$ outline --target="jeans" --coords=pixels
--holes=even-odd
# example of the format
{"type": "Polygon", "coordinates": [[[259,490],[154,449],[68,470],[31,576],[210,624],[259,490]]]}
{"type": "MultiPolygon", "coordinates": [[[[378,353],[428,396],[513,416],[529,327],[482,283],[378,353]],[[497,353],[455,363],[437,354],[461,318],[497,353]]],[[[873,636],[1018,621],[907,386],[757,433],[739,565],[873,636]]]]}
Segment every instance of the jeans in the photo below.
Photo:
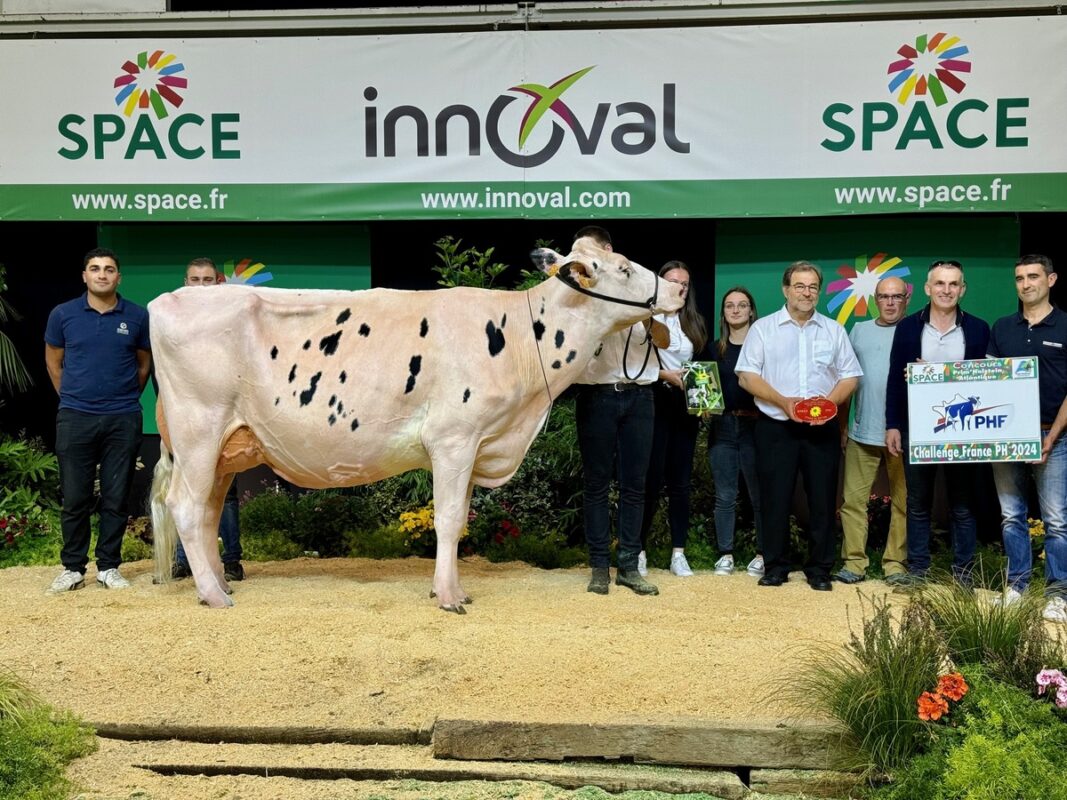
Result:
{"type": "Polygon", "coordinates": [[[902,433],[903,460],[907,490],[907,538],[908,572],[914,575],[925,576],[931,564],[930,547],[932,510],[937,469],[943,466],[950,511],[950,532],[953,548],[952,574],[960,580],[969,581],[976,551],[977,535],[976,523],[972,510],[972,495],[971,488],[975,481],[975,470],[971,464],[910,464],[908,456],[908,438],[906,433],[902,433]]]}
{"type": "Polygon", "coordinates": [[[842,555],[844,568],[858,575],[864,575],[869,564],[867,553],[868,531],[868,502],[880,461],[885,460],[891,495],[891,519],[882,562],[883,569],[886,576],[905,573],[906,545],[906,488],[902,458],[890,456],[886,447],[861,443],[849,437],[845,448],[843,500],[840,512],[843,532],[842,555]]]}
{"type": "Polygon", "coordinates": [[[128,500],[141,440],[142,416],[140,411],[116,415],[95,415],[64,408],[59,410],[57,417],[56,451],[62,496],[61,526],[63,539],[61,561],[65,569],[82,573],[86,570],[91,533],[90,520],[94,502],[94,485],[99,465],[99,532],[95,555],[98,572],[116,568],[121,564],[121,548],[128,517],[128,500]]]}
{"type": "Polygon", "coordinates": [[[581,386],[576,403],[576,426],[583,467],[583,506],[585,531],[589,552],[590,565],[594,568],[609,567],[610,535],[608,492],[616,459],[619,485],[618,534],[618,569],[636,571],[644,504],[645,483],[652,445],[654,409],[651,387],[623,384],[624,390],[618,392],[613,384],[581,386]]]}
{"type": "MultiPolygon", "coordinates": [[[[239,562],[242,558],[243,554],[240,542],[239,517],[239,502],[236,475],[225,498],[219,525],[219,535],[223,544],[222,562],[226,563],[239,562]]],[[[179,539],[175,560],[177,564],[188,567],[187,556],[179,539]]]]}
{"type": "Polygon", "coordinates": [[[1013,462],[994,463],[993,472],[1002,513],[1002,536],[1008,559],[1008,584],[1021,593],[1028,586],[1032,571],[1032,554],[1027,517],[1028,476],[1032,473],[1036,486],[1045,532],[1045,570],[1047,581],[1046,594],[1067,597],[1067,437],[1061,436],[1051,450],[1045,464],[1032,464],[1013,462]]]}
{"type": "Polygon", "coordinates": [[[743,475],[752,506],[756,532],[757,552],[763,554],[763,546],[759,483],[756,468],[756,451],[754,437],[756,418],[726,414],[712,420],[709,436],[709,464],[714,484],[715,496],[714,519],[718,549],[721,554],[733,553],[736,522],[736,511],[741,476],[743,475]]]}
{"type": "Polygon", "coordinates": [[[699,427],[699,419],[688,413],[684,392],[674,387],[659,383],[654,388],[654,429],[650,461],[647,475],[643,519],[641,530],[641,548],[645,549],[651,524],[658,507],[662,490],[665,484],[668,503],[668,518],[673,548],[684,548],[687,540],[690,517],[690,495],[694,453],[699,427]]]}

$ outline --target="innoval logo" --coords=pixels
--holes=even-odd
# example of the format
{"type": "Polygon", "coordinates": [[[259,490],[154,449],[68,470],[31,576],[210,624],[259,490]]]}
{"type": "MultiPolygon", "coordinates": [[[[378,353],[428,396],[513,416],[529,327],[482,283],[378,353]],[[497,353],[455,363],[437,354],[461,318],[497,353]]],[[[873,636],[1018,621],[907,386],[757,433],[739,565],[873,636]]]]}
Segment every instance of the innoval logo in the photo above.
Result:
{"type": "MultiPolygon", "coordinates": [[[[982,97],[968,85],[974,64],[970,47],[958,36],[943,32],[918,34],[913,41],[900,45],[884,73],[872,63],[871,75],[881,83],[888,76],[888,89],[893,101],[846,99],[828,104],[822,114],[822,121],[829,134],[820,143],[821,147],[832,152],[846,152],[858,145],[861,150],[904,151],[910,149],[936,151],[954,148],[967,150],[986,147],[1007,148],[1028,146],[1026,109],[1030,106],[1030,97],[982,97]],[[962,99],[965,88],[968,96],[962,99]]],[[[996,78],[987,67],[989,80],[996,78]]]]}
{"type": "Polygon", "coordinates": [[[160,49],[146,50],[122,63],[109,90],[105,84],[101,91],[115,92],[110,99],[120,113],[66,113],[57,124],[58,134],[68,143],[57,151],[61,157],[74,161],[89,157],[95,160],[120,161],[139,159],[167,160],[172,159],[194,160],[204,158],[212,160],[240,159],[241,154],[238,148],[240,114],[236,112],[216,112],[206,116],[196,113],[176,113],[183,105],[189,84],[185,63],[175,54],[160,49]]]}
{"type": "MultiPolygon", "coordinates": [[[[565,103],[563,95],[597,66],[592,65],[568,74],[549,84],[526,82],[511,86],[494,98],[485,98],[479,106],[452,102],[435,111],[408,104],[381,109],[374,103],[380,99],[377,87],[368,85],[362,94],[369,103],[364,110],[365,154],[368,159],[410,154],[420,157],[481,156],[483,138],[492,154],[504,163],[521,168],[537,167],[549,161],[559,151],[569,132],[582,156],[595,155],[603,143],[622,155],[639,156],[661,145],[676,153],[689,154],[691,144],[678,138],[676,83],[662,83],[661,103],[658,108],[643,98],[618,103],[585,101],[584,107],[573,101],[565,103]],[[519,119],[517,104],[523,99],[517,93],[532,98],[519,119]],[[547,134],[531,138],[534,132],[547,128],[547,134]],[[458,135],[460,151],[455,147],[458,135]]],[[[592,89],[586,81],[582,89],[592,89]]]]}

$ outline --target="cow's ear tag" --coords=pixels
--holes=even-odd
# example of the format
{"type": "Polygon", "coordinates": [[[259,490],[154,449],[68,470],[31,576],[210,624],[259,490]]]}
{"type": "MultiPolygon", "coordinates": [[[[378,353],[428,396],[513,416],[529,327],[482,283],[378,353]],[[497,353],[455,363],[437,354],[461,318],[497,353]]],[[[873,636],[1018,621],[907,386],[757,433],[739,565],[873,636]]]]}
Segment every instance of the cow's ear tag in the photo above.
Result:
{"type": "Polygon", "coordinates": [[[590,288],[593,284],[589,277],[583,274],[578,276],[578,283],[584,288],[590,288]]]}
{"type": "Polygon", "coordinates": [[[546,274],[550,277],[555,277],[558,272],[559,272],[560,268],[560,264],[553,264],[546,269],[546,274]]]}

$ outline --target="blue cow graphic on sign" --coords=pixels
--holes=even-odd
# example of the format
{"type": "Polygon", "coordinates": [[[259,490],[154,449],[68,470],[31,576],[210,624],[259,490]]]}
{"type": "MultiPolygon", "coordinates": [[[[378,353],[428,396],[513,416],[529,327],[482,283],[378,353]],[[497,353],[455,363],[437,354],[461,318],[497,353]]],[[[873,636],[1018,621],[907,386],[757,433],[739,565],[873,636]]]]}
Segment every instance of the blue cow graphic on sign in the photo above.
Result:
{"type": "Polygon", "coordinates": [[[1002,406],[994,406],[979,408],[980,398],[974,396],[964,397],[957,393],[954,398],[939,405],[933,406],[932,410],[938,415],[934,430],[935,434],[947,429],[957,431],[984,428],[1001,428],[1007,423],[1008,415],[1004,414],[989,415],[984,413],[1002,406]]]}

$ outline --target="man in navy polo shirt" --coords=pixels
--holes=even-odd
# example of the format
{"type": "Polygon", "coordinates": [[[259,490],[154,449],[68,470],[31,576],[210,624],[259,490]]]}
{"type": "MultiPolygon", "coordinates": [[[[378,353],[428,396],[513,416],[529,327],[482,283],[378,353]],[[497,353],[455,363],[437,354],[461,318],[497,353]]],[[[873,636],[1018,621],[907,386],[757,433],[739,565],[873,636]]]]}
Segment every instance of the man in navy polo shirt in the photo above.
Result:
{"type": "Polygon", "coordinates": [[[997,358],[1033,356],[1038,357],[1040,416],[1043,443],[1041,461],[1036,463],[1003,462],[992,465],[1002,513],[1002,536],[1008,559],[1008,587],[1001,601],[1005,604],[1017,603],[1029,583],[1032,570],[1032,557],[1027,515],[1028,480],[1031,473],[1035,481],[1045,532],[1046,605],[1043,617],[1049,620],[1067,623],[1067,438],[1061,436],[1067,424],[1067,313],[1052,305],[1049,296],[1057,277],[1050,259],[1043,255],[1027,255],[1017,261],[1015,268],[1015,285],[1023,310],[997,320],[993,326],[987,355],[997,358]]]}
{"type": "Polygon", "coordinates": [[[52,309],[45,332],[47,370],[60,399],[57,421],[56,447],[62,495],[63,572],[50,584],[49,593],[69,591],[83,587],[90,540],[90,519],[97,466],[100,486],[99,533],[95,554],[98,584],[109,589],[127,588],[130,584],[119,572],[122,539],[126,528],[128,498],[141,438],[142,418],[139,400],[150,370],[149,322],[147,310],[124,299],[116,292],[121,279],[118,257],[112,251],[98,247],[85,255],[82,277],[88,291],[82,296],[52,309]]]}

